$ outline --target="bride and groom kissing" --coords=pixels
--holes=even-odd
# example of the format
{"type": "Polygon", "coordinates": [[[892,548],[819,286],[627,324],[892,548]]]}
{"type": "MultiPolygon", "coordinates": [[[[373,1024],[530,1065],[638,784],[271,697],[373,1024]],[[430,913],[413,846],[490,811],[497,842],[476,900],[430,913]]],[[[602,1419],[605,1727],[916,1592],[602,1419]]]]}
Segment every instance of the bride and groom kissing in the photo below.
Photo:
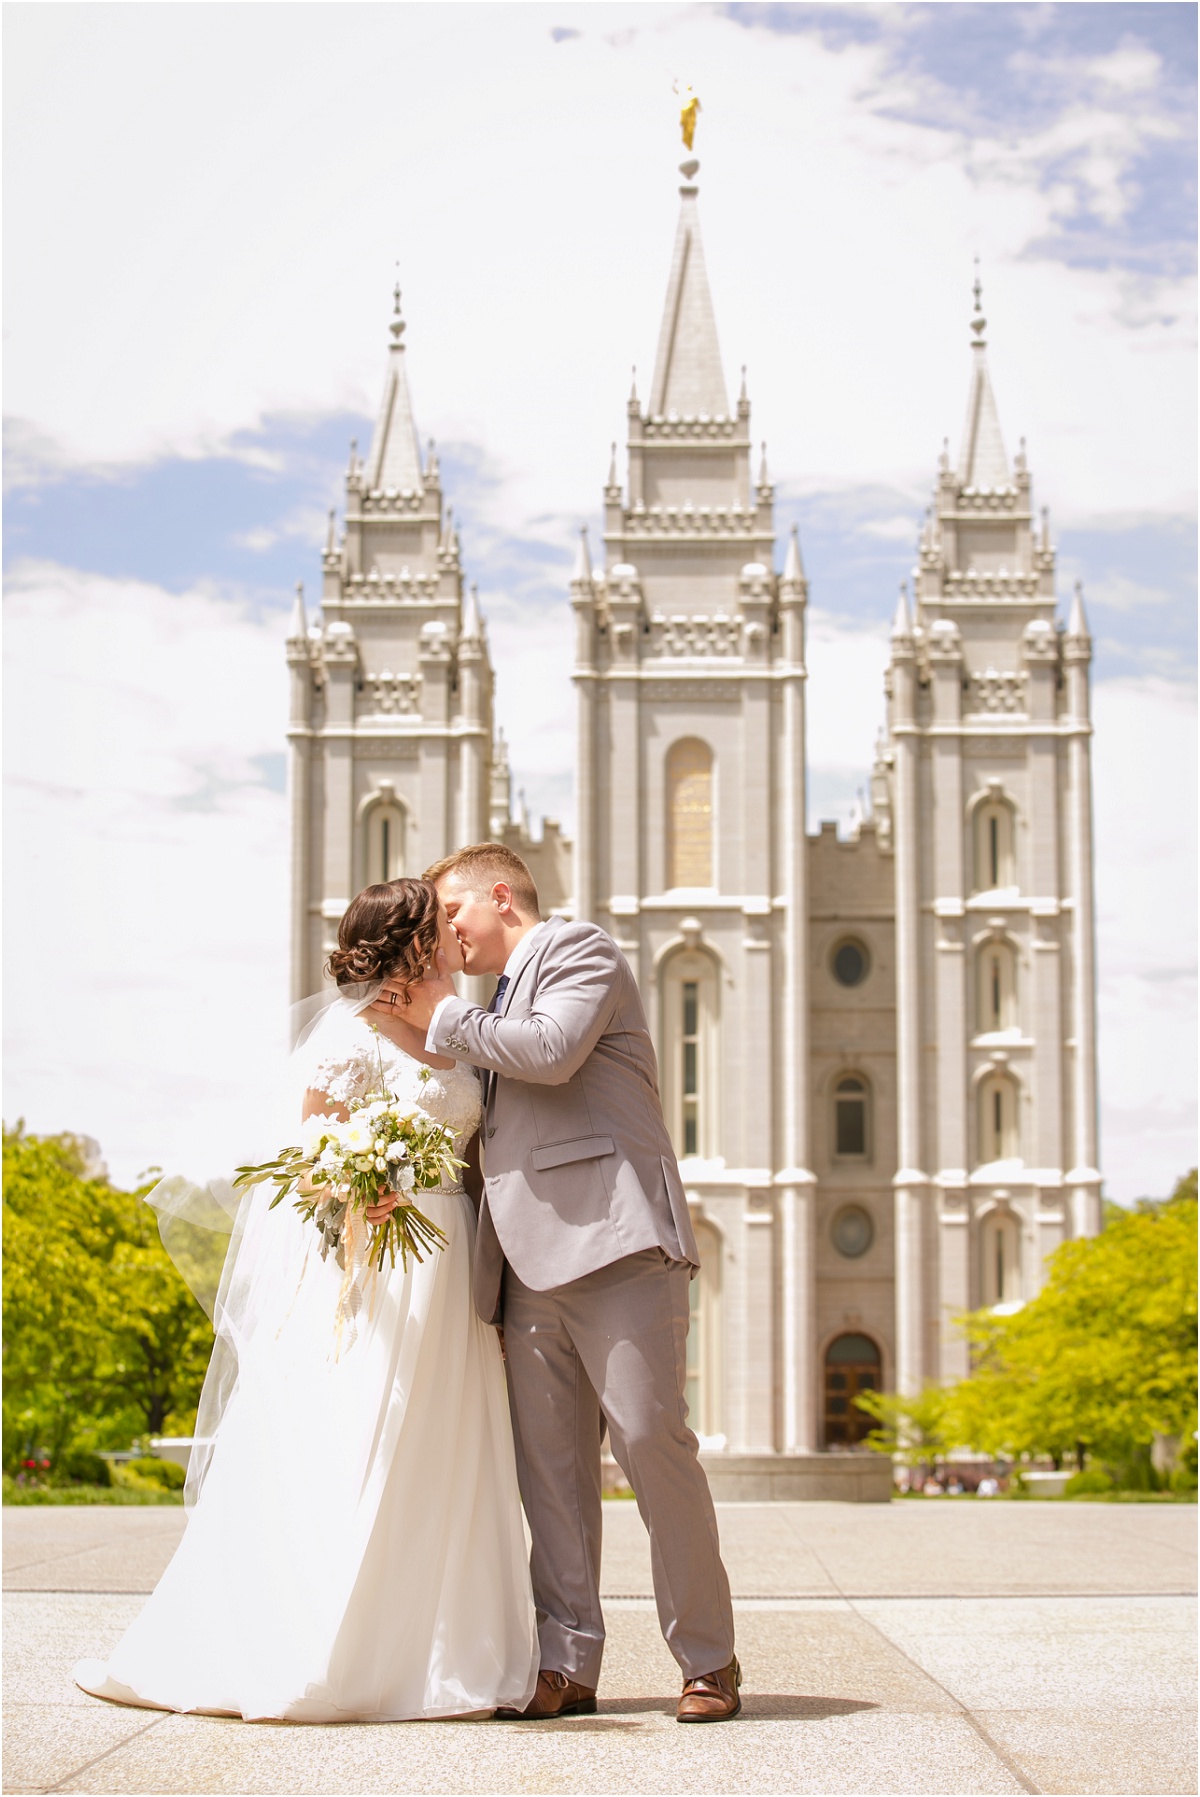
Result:
{"type": "MultiPolygon", "coordinates": [[[[459,850],[414,879],[369,886],[346,910],[329,970],[339,989],[296,1050],[295,1084],[306,1114],[341,1115],[380,1083],[452,1132],[468,1181],[419,1194],[446,1245],[422,1261],[385,1269],[358,1311],[347,1342],[332,1325],[350,1275],[311,1251],[311,1233],[255,1186],[239,1204],[214,1316],[217,1339],[199,1414],[188,1529],[158,1588],[108,1660],[76,1667],[77,1683],[97,1696],[148,1707],[317,1722],[475,1716],[545,1720],[595,1712],[605,1637],[599,1589],[602,1526],[601,1447],[605,1430],[649,1531],[655,1596],[663,1635],[682,1672],[679,1722],[723,1722],[741,1710],[731,1602],[712,1503],[684,1402],[689,1283],[699,1258],[658,1093],[655,1057],[638,990],[620,949],[597,925],[541,917],[533,876],[513,851],[491,842],[459,850]],[[487,1010],[458,998],[452,974],[498,977],[487,1010]]],[[[383,1193],[367,1218],[379,1222],[397,1198],[383,1193]]]]}

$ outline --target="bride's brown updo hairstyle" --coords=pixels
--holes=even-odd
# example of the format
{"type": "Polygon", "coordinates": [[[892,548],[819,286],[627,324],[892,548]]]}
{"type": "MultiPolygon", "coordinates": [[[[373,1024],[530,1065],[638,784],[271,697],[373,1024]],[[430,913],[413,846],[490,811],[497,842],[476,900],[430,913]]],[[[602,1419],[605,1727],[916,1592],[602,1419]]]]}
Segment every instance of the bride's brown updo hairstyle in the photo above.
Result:
{"type": "Polygon", "coordinates": [[[326,971],[341,986],[384,980],[398,981],[406,992],[432,966],[439,944],[438,895],[432,883],[424,879],[401,878],[368,886],[356,896],[341,919],[338,936],[339,946],[330,956],[326,971]]]}

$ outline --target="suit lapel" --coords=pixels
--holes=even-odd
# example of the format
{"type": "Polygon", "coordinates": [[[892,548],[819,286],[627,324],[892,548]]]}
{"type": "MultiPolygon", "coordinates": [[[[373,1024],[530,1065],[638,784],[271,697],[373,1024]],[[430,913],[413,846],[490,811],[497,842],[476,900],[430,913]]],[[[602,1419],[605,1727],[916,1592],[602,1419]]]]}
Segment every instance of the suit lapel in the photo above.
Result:
{"type": "MultiPolygon", "coordinates": [[[[526,978],[544,953],[553,929],[561,924],[561,918],[551,917],[545,921],[542,935],[533,951],[528,955],[512,978],[504,994],[502,1005],[495,1015],[504,1017],[511,1006],[515,990],[526,978]]],[[[483,1109],[485,1124],[493,1117],[495,1096],[499,1076],[488,1068],[484,1073],[483,1109]]]]}

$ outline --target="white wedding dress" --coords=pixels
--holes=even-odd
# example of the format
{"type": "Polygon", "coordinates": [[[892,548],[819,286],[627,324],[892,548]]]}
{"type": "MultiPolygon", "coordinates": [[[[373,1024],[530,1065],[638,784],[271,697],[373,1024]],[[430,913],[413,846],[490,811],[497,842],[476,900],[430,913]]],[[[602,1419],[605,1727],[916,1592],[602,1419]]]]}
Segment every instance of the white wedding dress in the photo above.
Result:
{"type": "MultiPolygon", "coordinates": [[[[271,1189],[258,1187],[247,1200],[235,1270],[240,1296],[235,1378],[182,1542],[151,1598],[108,1660],[77,1665],[75,1681],[91,1694],[140,1706],[309,1722],[405,1720],[526,1706],[537,1682],[537,1638],[503,1367],[495,1329],[479,1321],[470,1298],[473,1206],[461,1190],[416,1193],[420,1207],[449,1238],[445,1249],[363,1281],[359,1312],[339,1334],[335,1318],[344,1276],[287,1200],[270,1211],[271,1189]]],[[[308,1074],[308,1083],[341,1104],[378,1088],[378,1052],[389,1088],[454,1130],[459,1155],[480,1121],[479,1085],[470,1067],[428,1071],[353,1017],[308,1074]]]]}

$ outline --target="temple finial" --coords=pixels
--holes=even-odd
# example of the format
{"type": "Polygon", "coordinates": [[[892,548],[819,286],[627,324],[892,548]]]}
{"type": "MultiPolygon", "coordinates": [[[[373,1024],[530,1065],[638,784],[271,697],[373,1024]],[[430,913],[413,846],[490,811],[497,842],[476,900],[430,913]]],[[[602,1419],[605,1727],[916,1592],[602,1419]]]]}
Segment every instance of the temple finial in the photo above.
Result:
{"type": "Polygon", "coordinates": [[[767,447],[765,441],[761,445],[761,458],[757,484],[760,488],[770,486],[767,458],[767,447]]]}
{"type": "Polygon", "coordinates": [[[739,404],[744,404],[748,403],[747,379],[747,365],[741,365],[741,380],[739,396],[739,404]]]}
{"type": "Polygon", "coordinates": [[[304,587],[302,581],[296,581],[295,596],[289,629],[289,641],[303,641],[307,635],[307,622],[304,598],[304,587]]]}
{"type": "Polygon", "coordinates": [[[1067,636],[1086,638],[1090,634],[1084,605],[1082,581],[1076,579],[1067,627],[1067,636]]]}
{"type": "Polygon", "coordinates": [[[589,584],[592,579],[592,568],[587,525],[581,526],[579,542],[572,578],[573,584],[589,584]]]}
{"type": "Polygon", "coordinates": [[[1005,490],[1010,487],[1012,478],[1002,436],[985,350],[986,321],[982,308],[982,287],[976,258],[976,276],[973,288],[975,308],[971,323],[973,353],[967,416],[956,475],[963,488],[1005,490]]]}
{"type": "Polygon", "coordinates": [[[614,440],[611,446],[610,465],[608,475],[607,486],[609,490],[619,488],[619,481],[617,463],[617,444],[614,440]]]}
{"type": "Polygon", "coordinates": [[[974,341],[974,347],[981,348],[985,347],[984,334],[987,322],[982,310],[982,287],[979,258],[975,257],[975,278],[973,286],[974,308],[971,325],[974,341]]]}
{"type": "Polygon", "coordinates": [[[896,610],[891,631],[892,639],[908,640],[912,635],[912,626],[908,600],[907,582],[901,580],[896,610]]]}
{"type": "Polygon", "coordinates": [[[783,582],[793,585],[799,585],[804,582],[805,577],[799,543],[797,526],[793,523],[789,538],[783,574],[783,582]]]}
{"type": "Polygon", "coordinates": [[[406,328],[401,309],[401,290],[397,280],[394,290],[394,308],[393,317],[389,328],[395,347],[402,347],[402,339],[406,328]]]}
{"type": "Polygon", "coordinates": [[[328,512],[327,534],[325,548],[327,554],[334,554],[336,546],[335,528],[336,514],[336,509],[331,507],[328,512]]]}
{"type": "Polygon", "coordinates": [[[469,586],[463,606],[461,629],[462,640],[478,640],[482,633],[482,625],[478,597],[478,587],[473,581],[469,586]]]}

